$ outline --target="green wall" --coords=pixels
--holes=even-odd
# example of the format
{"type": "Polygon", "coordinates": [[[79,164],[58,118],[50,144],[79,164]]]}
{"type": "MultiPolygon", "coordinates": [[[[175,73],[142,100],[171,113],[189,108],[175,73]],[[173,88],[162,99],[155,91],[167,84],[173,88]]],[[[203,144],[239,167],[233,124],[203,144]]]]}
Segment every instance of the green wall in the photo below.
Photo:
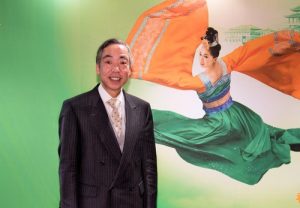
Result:
{"type": "Polygon", "coordinates": [[[13,208],[47,208],[58,207],[59,196],[58,175],[58,156],[57,152],[58,140],[58,115],[63,100],[93,87],[97,81],[95,73],[95,55],[98,45],[107,38],[114,37],[125,39],[135,20],[141,11],[150,7],[159,1],[89,0],[85,1],[73,0],[36,0],[18,1],[0,0],[0,7],[0,146],[0,207],[13,208]]]}

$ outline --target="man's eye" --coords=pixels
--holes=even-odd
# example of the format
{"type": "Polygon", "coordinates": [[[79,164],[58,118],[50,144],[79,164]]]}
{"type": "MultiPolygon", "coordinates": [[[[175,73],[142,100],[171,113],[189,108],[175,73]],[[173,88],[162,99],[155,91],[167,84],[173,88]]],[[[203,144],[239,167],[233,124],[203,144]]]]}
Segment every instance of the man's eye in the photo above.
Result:
{"type": "Polygon", "coordinates": [[[127,65],[129,63],[126,61],[122,61],[121,64],[123,65],[127,65]]]}
{"type": "Polygon", "coordinates": [[[108,60],[103,63],[107,64],[111,64],[112,62],[108,60]]]}

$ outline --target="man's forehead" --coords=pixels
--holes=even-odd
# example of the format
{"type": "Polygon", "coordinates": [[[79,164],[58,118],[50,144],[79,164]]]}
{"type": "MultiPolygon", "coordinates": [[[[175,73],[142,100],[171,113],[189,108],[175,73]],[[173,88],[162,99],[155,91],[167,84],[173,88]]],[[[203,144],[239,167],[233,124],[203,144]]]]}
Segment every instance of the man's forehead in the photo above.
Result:
{"type": "Polygon", "coordinates": [[[114,53],[118,54],[129,55],[129,52],[126,46],[119,44],[114,44],[110,45],[105,48],[104,47],[103,54],[109,54],[114,53]]]}

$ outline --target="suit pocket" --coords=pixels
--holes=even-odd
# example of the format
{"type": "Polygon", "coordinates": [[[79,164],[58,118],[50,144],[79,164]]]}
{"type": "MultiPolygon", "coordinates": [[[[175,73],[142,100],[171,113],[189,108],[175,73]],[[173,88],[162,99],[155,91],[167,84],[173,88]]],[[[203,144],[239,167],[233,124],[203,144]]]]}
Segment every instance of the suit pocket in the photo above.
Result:
{"type": "Polygon", "coordinates": [[[142,197],[145,191],[144,182],[142,181],[138,184],[139,190],[139,192],[142,197]]]}
{"type": "Polygon", "coordinates": [[[97,187],[92,185],[80,184],[79,185],[79,194],[83,196],[95,197],[97,194],[97,187]]]}

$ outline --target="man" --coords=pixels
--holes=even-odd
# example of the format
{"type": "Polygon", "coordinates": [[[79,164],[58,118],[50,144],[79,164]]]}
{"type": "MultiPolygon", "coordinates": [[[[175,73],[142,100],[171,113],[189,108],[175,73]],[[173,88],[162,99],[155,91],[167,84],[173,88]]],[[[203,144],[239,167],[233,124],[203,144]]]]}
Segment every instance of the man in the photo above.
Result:
{"type": "Polygon", "coordinates": [[[153,131],[153,123],[150,105],[144,101],[125,92],[122,88],[129,78],[131,71],[131,56],[129,48],[124,42],[114,39],[109,39],[99,47],[96,58],[96,71],[101,79],[101,84],[90,91],[72,98],[65,101],[62,108],[59,121],[59,134],[60,138],[59,153],[60,161],[59,165],[60,187],[60,208],[156,208],[157,184],[156,154],[153,131]]]}

